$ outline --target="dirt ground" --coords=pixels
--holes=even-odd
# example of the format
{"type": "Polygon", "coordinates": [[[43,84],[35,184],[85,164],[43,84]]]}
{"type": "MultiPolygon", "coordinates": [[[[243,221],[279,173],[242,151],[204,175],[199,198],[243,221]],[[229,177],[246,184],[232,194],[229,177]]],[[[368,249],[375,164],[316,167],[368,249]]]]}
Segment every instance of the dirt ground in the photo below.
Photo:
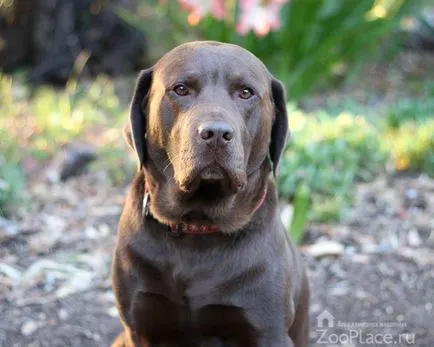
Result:
{"type": "Polygon", "coordinates": [[[328,345],[341,345],[360,346],[365,345],[384,346],[388,345],[403,346],[434,346],[433,320],[434,278],[434,209],[434,180],[423,177],[380,179],[373,183],[358,187],[357,204],[348,223],[334,226],[312,226],[310,231],[317,244],[323,239],[336,241],[344,247],[339,256],[316,258],[312,257],[312,246],[304,246],[312,292],[311,321],[311,346],[328,345]],[[327,331],[325,337],[320,339],[324,329],[319,328],[320,321],[325,309],[334,317],[334,328],[327,331]],[[369,334],[378,337],[377,343],[370,343],[369,334]],[[349,328],[339,328],[340,323],[354,324],[349,328]],[[333,334],[342,338],[341,343],[335,344],[333,334]],[[346,335],[358,335],[347,342],[346,335]],[[391,340],[385,340],[386,334],[390,334],[391,340]]]}
{"type": "MultiPolygon", "coordinates": [[[[388,346],[387,333],[392,337],[394,346],[407,346],[432,347],[434,343],[433,319],[434,275],[434,181],[425,176],[412,177],[383,177],[372,183],[359,186],[357,192],[357,203],[346,223],[333,225],[311,225],[301,249],[304,256],[312,293],[311,316],[311,346],[361,345],[388,346]],[[329,329],[324,330],[324,324],[332,324],[329,329]]],[[[37,346],[77,346],[85,347],[108,346],[121,328],[115,308],[110,282],[110,265],[119,214],[128,187],[111,187],[104,173],[96,172],[72,178],[66,182],[52,183],[47,168],[30,187],[31,212],[18,223],[0,220],[0,347],[37,346]]]]}

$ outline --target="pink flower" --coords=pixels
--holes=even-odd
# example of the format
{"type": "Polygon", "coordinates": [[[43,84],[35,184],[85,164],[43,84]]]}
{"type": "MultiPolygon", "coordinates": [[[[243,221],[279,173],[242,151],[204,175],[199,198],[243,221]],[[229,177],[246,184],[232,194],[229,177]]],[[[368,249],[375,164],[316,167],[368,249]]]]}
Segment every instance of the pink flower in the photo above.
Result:
{"type": "Polygon", "coordinates": [[[240,13],[239,22],[237,25],[237,30],[240,34],[245,35],[252,29],[258,36],[265,36],[272,30],[276,30],[281,26],[279,15],[281,8],[288,0],[240,0],[240,13]]]}
{"type": "Polygon", "coordinates": [[[212,13],[217,19],[224,19],[226,15],[226,9],[224,0],[178,0],[182,7],[189,12],[188,20],[189,24],[194,26],[198,24],[202,18],[206,16],[208,13],[212,13]]]}

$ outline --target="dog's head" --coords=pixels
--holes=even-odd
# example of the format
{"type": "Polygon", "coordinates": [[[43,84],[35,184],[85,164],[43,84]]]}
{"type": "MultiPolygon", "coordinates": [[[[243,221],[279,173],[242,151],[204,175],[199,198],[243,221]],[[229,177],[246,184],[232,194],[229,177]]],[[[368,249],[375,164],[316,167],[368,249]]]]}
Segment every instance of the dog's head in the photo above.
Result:
{"type": "Polygon", "coordinates": [[[274,175],[286,142],[288,127],[284,90],[280,82],[273,78],[261,61],[252,54],[238,46],[213,42],[192,42],[180,46],[169,52],[153,67],[142,72],[138,79],[131,107],[130,125],[127,129],[127,136],[138,157],[140,167],[144,167],[155,180],[150,181],[167,193],[187,197],[190,201],[196,196],[214,201],[219,198],[226,201],[244,190],[249,182],[249,178],[271,159],[274,175]]]}

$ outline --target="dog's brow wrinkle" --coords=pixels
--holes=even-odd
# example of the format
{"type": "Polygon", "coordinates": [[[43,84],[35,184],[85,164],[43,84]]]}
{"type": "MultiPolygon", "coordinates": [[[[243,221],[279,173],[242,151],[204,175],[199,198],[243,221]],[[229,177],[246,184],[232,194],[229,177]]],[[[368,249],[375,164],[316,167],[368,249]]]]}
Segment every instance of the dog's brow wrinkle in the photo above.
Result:
{"type": "Polygon", "coordinates": [[[179,79],[187,81],[197,81],[201,79],[201,74],[196,72],[187,72],[180,74],[179,79]]]}
{"type": "Polygon", "coordinates": [[[220,73],[216,70],[214,70],[211,74],[211,79],[212,83],[216,84],[218,80],[219,74],[220,73]]]}
{"type": "Polygon", "coordinates": [[[193,85],[196,85],[200,83],[201,79],[201,73],[191,72],[178,73],[176,72],[170,71],[170,72],[166,74],[165,79],[164,77],[166,86],[172,87],[174,84],[179,83],[185,83],[193,85]]]}
{"type": "Polygon", "coordinates": [[[250,77],[251,76],[244,76],[240,74],[236,73],[238,74],[230,74],[228,75],[228,79],[231,85],[238,86],[240,86],[246,84],[251,84],[252,80],[250,77]]]}
{"type": "Polygon", "coordinates": [[[231,71],[229,71],[226,73],[226,77],[230,80],[232,81],[233,80],[237,80],[242,78],[242,75],[239,73],[231,71]]]}

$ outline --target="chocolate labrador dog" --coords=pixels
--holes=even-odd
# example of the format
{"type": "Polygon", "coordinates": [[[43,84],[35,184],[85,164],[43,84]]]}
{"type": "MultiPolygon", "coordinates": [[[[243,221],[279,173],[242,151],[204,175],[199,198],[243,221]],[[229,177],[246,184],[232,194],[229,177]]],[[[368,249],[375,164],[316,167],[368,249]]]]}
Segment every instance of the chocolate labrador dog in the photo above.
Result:
{"type": "Polygon", "coordinates": [[[288,124],[283,87],[254,55],[235,45],[207,41],[183,44],[169,52],[153,67],[140,73],[132,101],[130,120],[126,133],[130,144],[137,154],[139,169],[131,187],[120,222],[113,266],[113,286],[124,330],[112,346],[155,346],[215,347],[219,346],[264,347],[306,346],[308,339],[308,285],[300,259],[280,219],[276,188],[270,174],[275,174],[287,138],[288,124]]]}

